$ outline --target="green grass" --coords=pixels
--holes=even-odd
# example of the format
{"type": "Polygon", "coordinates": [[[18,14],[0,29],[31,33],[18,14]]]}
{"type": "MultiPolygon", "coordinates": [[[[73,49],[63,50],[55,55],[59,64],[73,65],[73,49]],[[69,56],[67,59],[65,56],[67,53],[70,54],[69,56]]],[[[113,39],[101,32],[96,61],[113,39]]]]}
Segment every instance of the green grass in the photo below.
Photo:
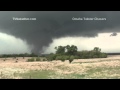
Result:
{"type": "MultiPolygon", "coordinates": [[[[76,73],[68,74],[60,74],[56,72],[58,71],[48,70],[30,70],[30,71],[26,73],[16,74],[16,76],[19,76],[23,78],[24,79],[74,79],[83,78],[86,76],[83,74],[74,74],[76,73]]],[[[62,68],[62,66],[58,66],[58,68],[64,71],[65,69],[64,65],[62,68]]],[[[66,69],[69,69],[67,66],[66,69]]]]}
{"type": "Polygon", "coordinates": [[[120,78],[120,66],[116,66],[118,67],[102,67],[92,68],[85,72],[87,73],[85,77],[86,78],[100,79],[116,79],[120,78]]]}
{"type": "Polygon", "coordinates": [[[64,75],[64,78],[68,78],[79,79],[90,79],[88,78],[95,79],[120,79],[120,66],[114,67],[110,67],[105,66],[101,67],[95,67],[97,68],[87,67],[90,69],[88,70],[83,74],[79,74],[75,73],[68,75],[64,75]]]}
{"type": "MultiPolygon", "coordinates": [[[[64,74],[60,74],[55,71],[49,70],[34,70],[34,71],[32,70],[27,73],[22,74],[18,74],[24,79],[31,79],[29,78],[34,79],[90,79],[88,78],[93,79],[116,79],[120,78],[120,66],[118,67],[100,67],[94,68],[88,67],[91,69],[87,70],[83,75],[83,73],[79,74],[78,73],[64,74]]],[[[64,71],[65,67],[64,69],[64,65],[63,67],[59,66],[58,68],[64,71]]]]}
{"type": "Polygon", "coordinates": [[[66,75],[55,75],[54,74],[53,79],[82,79],[86,76],[83,74],[79,75],[81,74],[68,74],[66,75]]]}
{"type": "Polygon", "coordinates": [[[19,74],[19,76],[20,76],[24,79],[48,79],[50,75],[53,75],[55,73],[51,70],[32,70],[26,73],[19,74]]]}
{"type": "MultiPolygon", "coordinates": [[[[21,73],[16,73],[15,77],[16,76],[19,76],[23,78],[21,79],[120,79],[120,66],[118,67],[103,67],[91,68],[84,73],[78,73],[64,74],[60,74],[55,71],[49,70],[30,70],[30,71],[26,73],[23,73],[19,74],[21,73]]],[[[7,77],[3,75],[2,78],[6,79],[9,77],[7,77]]]]}

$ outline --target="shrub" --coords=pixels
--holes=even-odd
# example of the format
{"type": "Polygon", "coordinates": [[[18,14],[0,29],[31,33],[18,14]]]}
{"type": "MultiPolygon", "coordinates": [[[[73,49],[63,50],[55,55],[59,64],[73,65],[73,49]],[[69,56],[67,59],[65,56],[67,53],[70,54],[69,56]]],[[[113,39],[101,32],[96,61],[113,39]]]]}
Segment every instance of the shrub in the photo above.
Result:
{"type": "Polygon", "coordinates": [[[64,55],[58,55],[60,56],[56,56],[56,60],[61,60],[63,63],[65,61],[67,57],[64,55]]]}
{"type": "Polygon", "coordinates": [[[76,55],[75,57],[74,55],[74,59],[79,59],[80,57],[76,55]]]}
{"type": "Polygon", "coordinates": [[[51,54],[46,57],[48,61],[50,61],[55,60],[57,55],[55,54],[51,54]]]}
{"type": "Polygon", "coordinates": [[[107,54],[105,52],[104,54],[104,58],[107,58],[107,54]]]}
{"type": "Polygon", "coordinates": [[[69,60],[70,56],[66,56],[68,55],[64,56],[65,61],[66,60],[69,60]]]}
{"type": "Polygon", "coordinates": [[[36,60],[33,58],[27,60],[28,62],[32,62],[36,60]]]}
{"type": "Polygon", "coordinates": [[[44,57],[43,61],[47,61],[44,57]]]}
{"type": "Polygon", "coordinates": [[[63,62],[65,61],[65,57],[63,56],[62,55],[60,60],[63,62]]]}
{"type": "Polygon", "coordinates": [[[41,61],[40,57],[38,57],[37,56],[36,61],[41,61]]]}
{"type": "Polygon", "coordinates": [[[96,55],[94,55],[93,58],[98,58],[98,56],[96,55]]]}
{"type": "Polygon", "coordinates": [[[100,56],[100,58],[107,58],[107,54],[105,53],[101,53],[100,56]]]}
{"type": "Polygon", "coordinates": [[[74,55],[70,56],[69,63],[70,63],[74,60],[74,56],[72,56],[74,55]]]}
{"type": "Polygon", "coordinates": [[[63,58],[61,56],[57,56],[56,59],[57,60],[61,60],[63,58]]]}

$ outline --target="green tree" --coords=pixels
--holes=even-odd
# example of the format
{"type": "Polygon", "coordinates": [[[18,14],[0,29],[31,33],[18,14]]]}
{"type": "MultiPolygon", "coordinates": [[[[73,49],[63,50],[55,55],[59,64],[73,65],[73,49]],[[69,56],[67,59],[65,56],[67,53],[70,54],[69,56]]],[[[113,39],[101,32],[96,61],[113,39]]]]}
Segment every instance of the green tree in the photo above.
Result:
{"type": "Polygon", "coordinates": [[[53,53],[50,54],[46,57],[48,61],[52,61],[55,60],[57,55],[55,54],[51,54],[53,53]]]}
{"type": "Polygon", "coordinates": [[[55,47],[56,51],[56,54],[65,54],[65,47],[63,46],[57,46],[59,47],[55,47]]]}
{"type": "Polygon", "coordinates": [[[89,58],[89,51],[85,50],[81,51],[81,53],[80,58],[85,59],[89,58]]]}
{"type": "Polygon", "coordinates": [[[94,51],[92,50],[90,51],[89,52],[89,58],[93,58],[94,54],[94,51]]]}
{"type": "Polygon", "coordinates": [[[93,51],[94,50],[96,52],[100,52],[102,50],[98,47],[94,47],[93,51]]]}
{"type": "Polygon", "coordinates": [[[101,49],[98,47],[94,47],[93,51],[94,53],[94,57],[99,58],[101,53],[101,49]]]}
{"type": "Polygon", "coordinates": [[[56,56],[56,60],[61,60],[61,56],[56,56]]]}
{"type": "Polygon", "coordinates": [[[66,48],[67,49],[66,53],[69,55],[75,55],[77,52],[77,46],[73,45],[69,46],[71,45],[67,45],[66,48]]]}
{"type": "Polygon", "coordinates": [[[66,55],[63,56],[65,60],[69,60],[70,56],[66,55]]]}

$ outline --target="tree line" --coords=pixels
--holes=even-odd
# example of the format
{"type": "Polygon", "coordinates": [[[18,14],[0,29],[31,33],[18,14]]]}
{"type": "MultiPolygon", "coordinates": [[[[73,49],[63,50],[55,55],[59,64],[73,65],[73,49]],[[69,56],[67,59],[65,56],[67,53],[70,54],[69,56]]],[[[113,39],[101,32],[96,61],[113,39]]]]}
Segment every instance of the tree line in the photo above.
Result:
{"type": "Polygon", "coordinates": [[[1,53],[0,58],[5,58],[12,57],[16,58],[17,57],[24,57],[22,58],[27,57],[35,57],[39,56],[34,53],[29,53],[31,54],[27,53],[22,53],[20,54],[2,54],[1,53]]]}
{"type": "Polygon", "coordinates": [[[71,45],[68,45],[64,46],[59,46],[55,47],[56,52],[54,53],[56,54],[52,53],[47,56],[47,60],[51,61],[54,60],[60,60],[64,62],[65,60],[69,60],[70,64],[74,59],[82,59],[97,58],[106,58],[107,56],[107,54],[103,52],[100,51],[102,50],[98,47],[94,47],[94,49],[89,51],[88,50],[78,51],[78,50],[77,46],[73,45],[69,46],[71,45]]]}
{"type": "Polygon", "coordinates": [[[35,53],[27,54],[29,53],[17,54],[2,54],[1,53],[0,58],[5,58],[12,57],[14,58],[21,57],[25,58],[23,57],[33,57],[29,60],[27,61],[42,61],[40,60],[44,61],[47,61],[60,60],[64,62],[65,60],[69,60],[70,64],[74,59],[82,59],[97,58],[106,58],[107,56],[107,54],[103,52],[100,51],[102,50],[98,47],[94,47],[93,50],[87,51],[89,50],[85,50],[79,51],[78,50],[77,46],[73,45],[69,46],[71,45],[68,45],[64,46],[56,46],[54,49],[56,50],[55,53],[51,53],[46,55],[36,55],[35,53]],[[44,57],[44,58],[43,60],[39,57],[44,57]],[[36,56],[36,60],[35,58],[36,56]]]}

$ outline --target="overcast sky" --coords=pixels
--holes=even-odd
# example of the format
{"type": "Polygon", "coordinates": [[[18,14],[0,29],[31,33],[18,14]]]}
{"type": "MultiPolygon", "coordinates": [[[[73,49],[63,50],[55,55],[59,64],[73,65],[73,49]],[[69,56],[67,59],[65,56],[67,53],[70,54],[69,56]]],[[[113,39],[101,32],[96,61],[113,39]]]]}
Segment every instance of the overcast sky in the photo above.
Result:
{"type": "Polygon", "coordinates": [[[120,52],[120,47],[119,43],[120,43],[119,39],[120,27],[120,12],[118,11],[0,11],[0,49],[1,47],[0,53],[21,53],[28,52],[43,53],[54,52],[53,46],[60,45],[72,44],[77,45],[80,51],[81,50],[85,49],[87,50],[91,49],[95,46],[99,46],[103,51],[108,52],[120,52]],[[100,18],[104,18],[107,20],[73,20],[73,18],[100,18]],[[32,18],[37,20],[13,20],[13,18],[32,18]],[[118,34],[119,35],[115,36],[110,37],[110,34],[114,32],[117,32],[118,34]]]}

